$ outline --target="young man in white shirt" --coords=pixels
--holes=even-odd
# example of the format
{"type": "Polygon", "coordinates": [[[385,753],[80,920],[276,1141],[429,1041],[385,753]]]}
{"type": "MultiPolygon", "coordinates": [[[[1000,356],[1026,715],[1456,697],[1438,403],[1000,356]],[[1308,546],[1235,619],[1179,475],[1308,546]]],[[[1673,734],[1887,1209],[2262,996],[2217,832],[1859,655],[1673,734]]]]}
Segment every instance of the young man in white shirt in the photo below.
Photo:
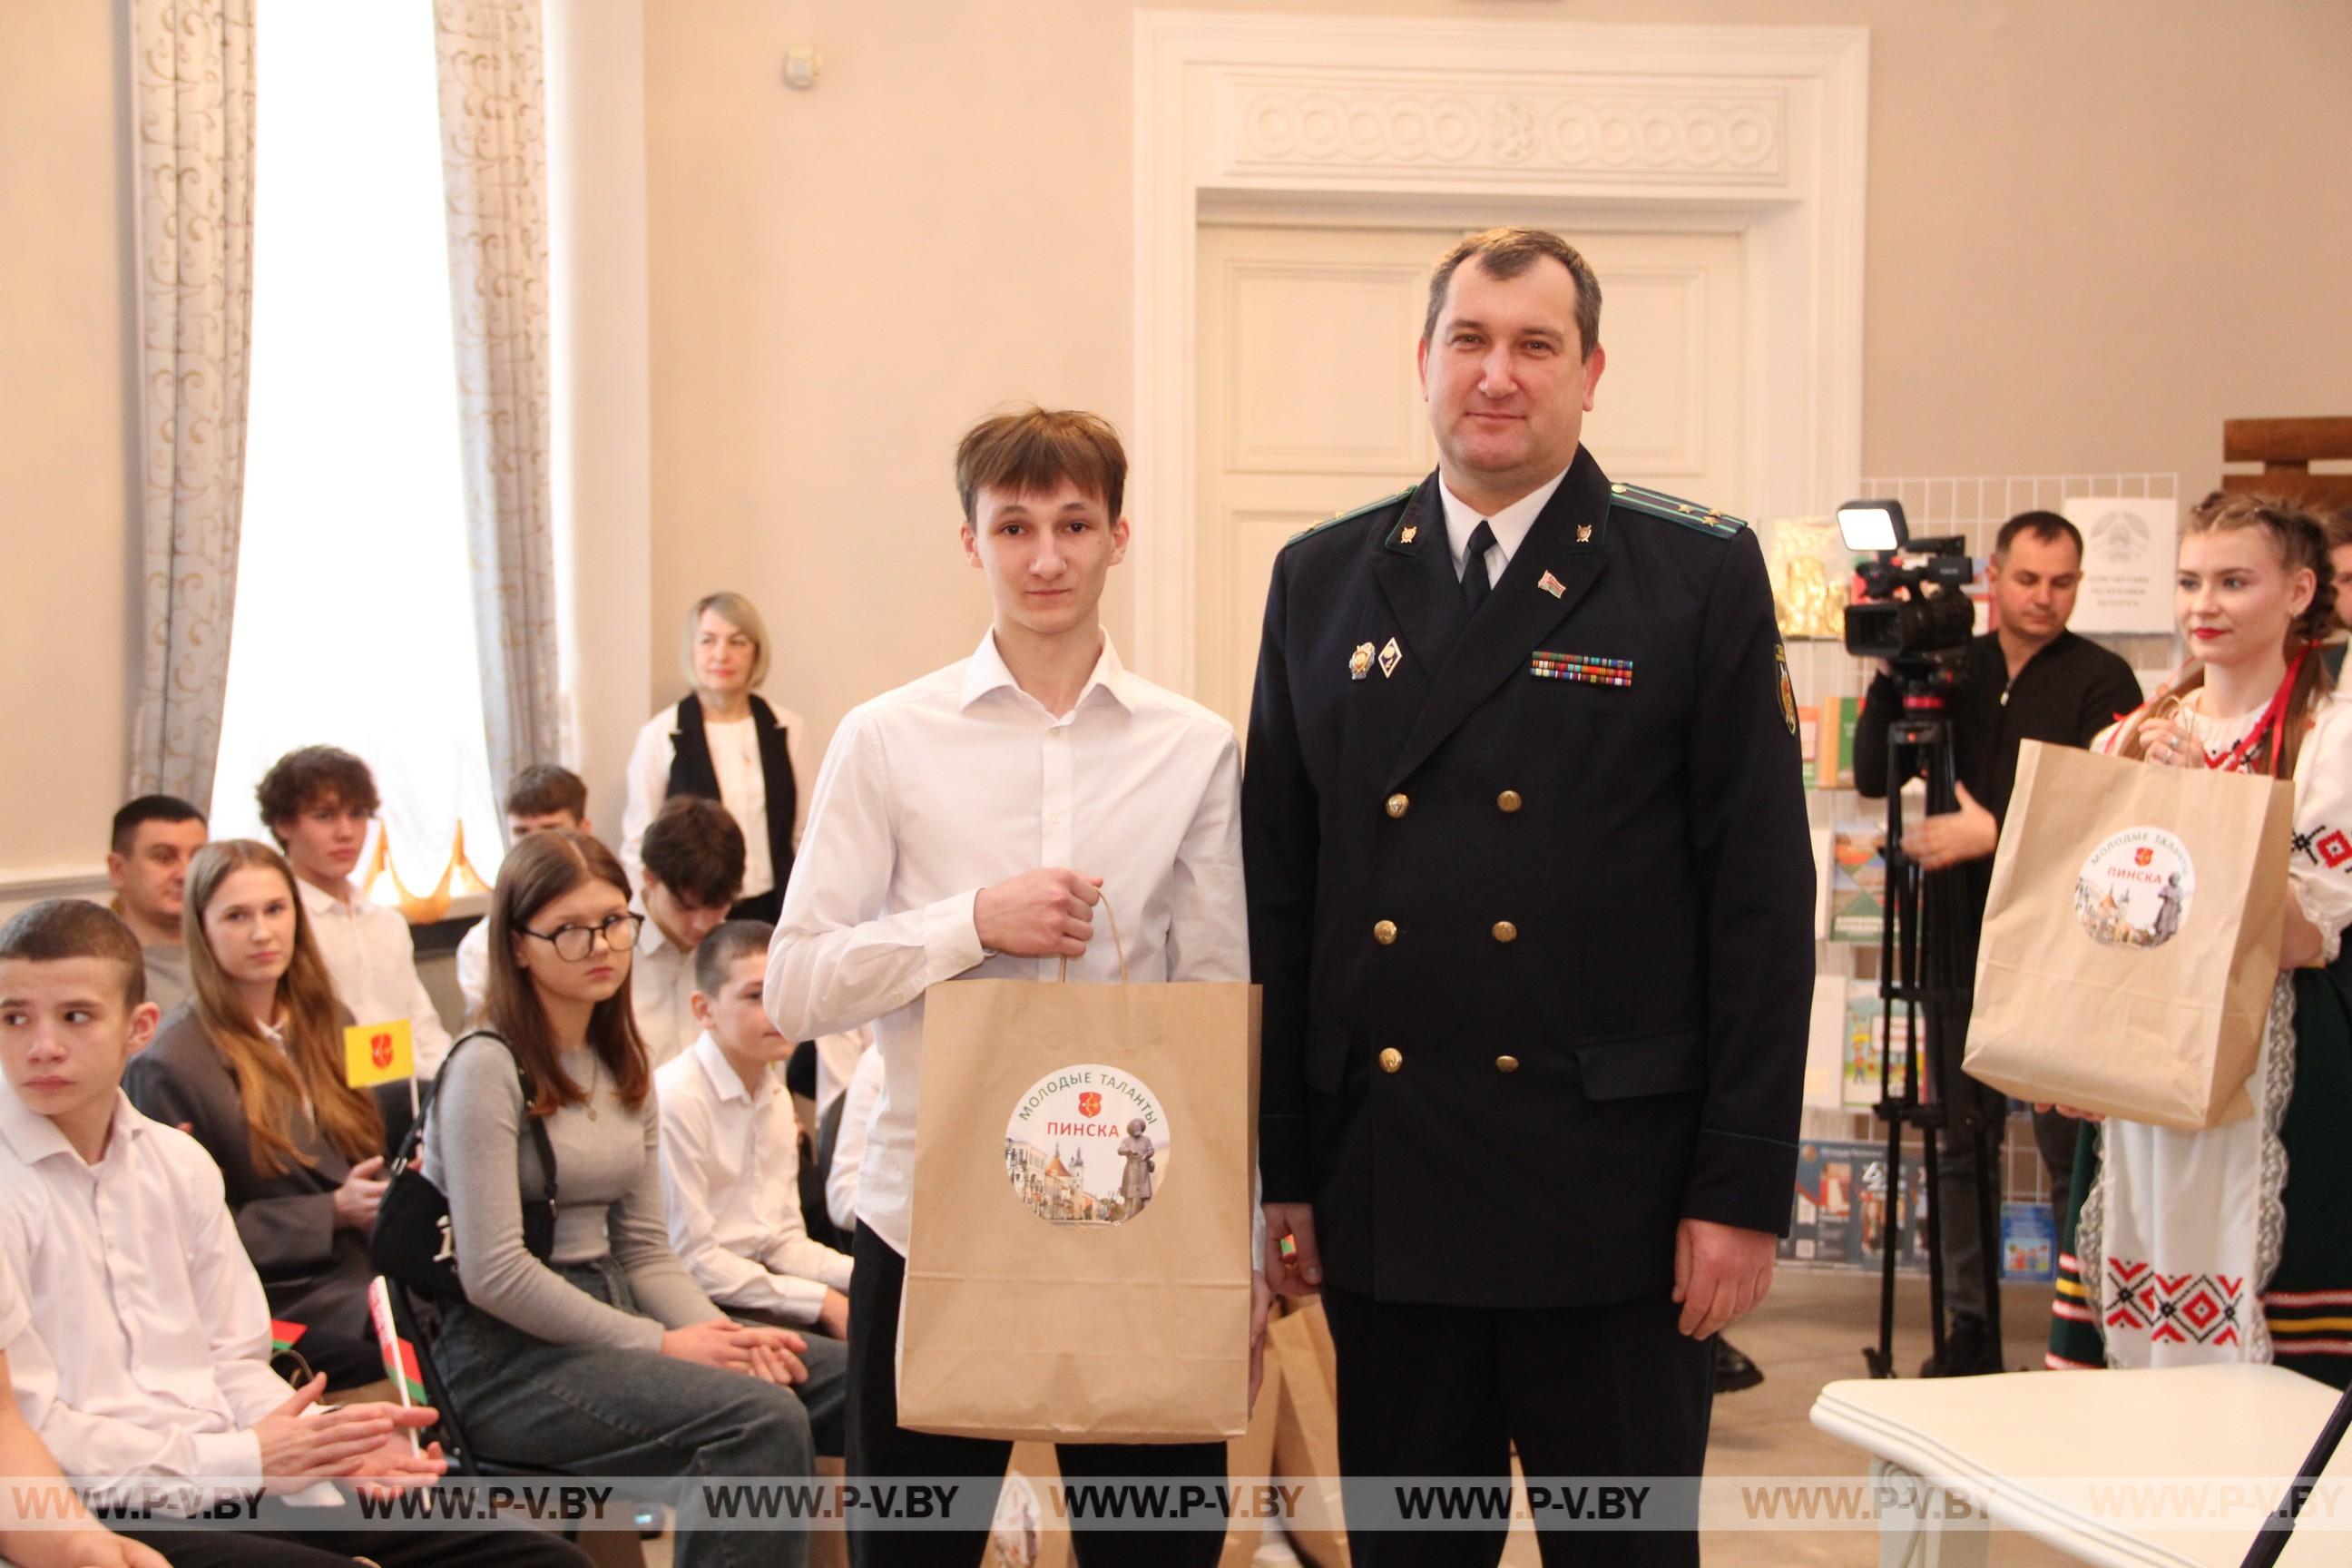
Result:
{"type": "Polygon", "coordinates": [[[192,857],[209,838],[205,816],[193,805],[170,795],[146,795],[128,802],[114,816],[106,870],[116,895],[113,909],[140,942],[145,959],[149,999],[166,1014],[186,1000],[192,990],[182,919],[185,883],[192,857]]]}
{"type": "Polygon", "coordinates": [[[724,922],[741,886],[747,852],[743,834],[731,814],[717,800],[676,795],[663,804],[641,839],[642,881],[635,902],[648,918],[640,933],[631,978],[633,1015],[651,1065],[657,1068],[679,1055],[702,1030],[692,1005],[696,951],[709,932],[724,922]]]}
{"type": "Polygon", "coordinates": [[[410,1024],[417,1076],[429,1080],[448,1051],[452,1040],[416,971],[412,933],[399,910],[376,903],[352,880],[381,799],[365,762],[335,747],[310,746],[287,753],[272,765],[256,789],[260,816],[291,864],[317,944],[340,999],[362,1026],[404,1019],[410,1024]]]}
{"type": "MultiPolygon", "coordinates": [[[[534,833],[552,829],[593,833],[586,814],[587,790],[584,782],[567,769],[551,763],[535,763],[520,771],[509,784],[504,803],[509,847],[534,833]]],[[[456,966],[458,984],[469,1020],[480,1008],[486,993],[488,975],[488,916],[472,925],[456,951],[456,966]]]]}
{"type": "Polygon", "coordinates": [[[270,1369],[270,1322],[262,1287],[226,1210],[219,1169],[192,1137],[140,1115],[118,1088],[124,1061],[153,1035],[158,1011],[143,1000],[143,968],[135,938],[110,911],[75,900],[32,904],[0,929],[0,1260],[30,1291],[28,1317],[3,1344],[18,1407],[67,1473],[94,1492],[100,1509],[135,1506],[193,1517],[184,1527],[120,1520],[121,1533],[153,1547],[178,1568],[322,1568],[362,1555],[389,1568],[524,1563],[575,1568],[588,1560],[568,1544],[533,1530],[411,1534],[364,1525],[331,1481],[398,1488],[431,1483],[445,1468],[437,1445],[413,1454],[406,1435],[438,1419],[434,1411],[378,1403],[315,1408],[324,1377],[294,1389],[270,1369]],[[229,1511],[235,1529],[194,1522],[205,1510],[229,1511]]]}
{"type": "Polygon", "coordinates": [[[809,1237],[802,1210],[796,1116],[782,1066],[795,1044],[777,1031],[763,1011],[766,955],[774,928],[763,921],[726,921],[703,940],[694,953],[693,1014],[703,1027],[689,1047],[656,1072],[661,1167],[668,1233],[674,1250],[711,1300],[734,1317],[814,1331],[802,1357],[810,1377],[796,1389],[808,1410],[818,1453],[840,1453],[852,1258],[809,1237]]]}
{"type": "MultiPolygon", "coordinates": [[[[955,462],[966,556],[989,586],[993,623],[971,657],[860,706],[841,723],[822,771],[767,970],[767,1012],[785,1037],[808,1038],[872,1021],[886,1075],[861,1172],[850,1300],[849,1475],[866,1478],[1001,1474],[1007,1443],[921,1434],[898,1426],[894,1352],[908,1246],[924,991],[957,977],[1050,979],[1066,958],[1072,980],[1117,981],[1120,963],[1109,942],[1093,942],[1095,907],[1107,893],[1115,902],[1129,974],[1137,981],[1246,981],[1249,972],[1238,828],[1238,746],[1228,725],[1202,707],[1127,673],[1099,624],[1098,601],[1130,535],[1121,507],[1126,462],[1114,431],[1097,416],[1032,409],[983,421],[962,438],[955,462]]],[[[1079,1522],[1073,1541],[1083,1568],[1174,1568],[1216,1563],[1223,1540],[1216,1530],[1101,1532],[1079,1522]]],[[[1065,1476],[1224,1477],[1223,1443],[1146,1447],[1062,1444],[1065,1476]]],[[[970,1565],[986,1531],[861,1532],[851,1542],[858,1568],[970,1565]]]]}

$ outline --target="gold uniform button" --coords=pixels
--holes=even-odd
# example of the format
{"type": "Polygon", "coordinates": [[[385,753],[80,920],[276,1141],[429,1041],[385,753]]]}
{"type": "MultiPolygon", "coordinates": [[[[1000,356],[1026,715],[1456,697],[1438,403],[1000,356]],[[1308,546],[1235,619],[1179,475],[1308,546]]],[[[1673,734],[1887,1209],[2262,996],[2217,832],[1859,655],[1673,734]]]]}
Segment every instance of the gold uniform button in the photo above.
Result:
{"type": "Polygon", "coordinates": [[[1390,945],[1395,942],[1398,932],[1398,928],[1392,921],[1383,920],[1377,922],[1373,929],[1374,939],[1380,945],[1390,945]]]}
{"type": "Polygon", "coordinates": [[[1496,801],[1499,810],[1507,814],[1517,813],[1522,805],[1522,798],[1517,791],[1507,789],[1498,795],[1496,801]]]}
{"type": "Polygon", "coordinates": [[[1491,929],[1491,935],[1499,942],[1508,943],[1515,941],[1518,933],[1515,924],[1507,921],[1496,922],[1491,929]]]}
{"type": "Polygon", "coordinates": [[[1502,1055],[1496,1058],[1495,1066],[1498,1071],[1506,1074],[1514,1073],[1518,1069],[1520,1063],[1515,1056],[1502,1055]]]}
{"type": "Polygon", "coordinates": [[[1392,819],[1403,817],[1410,806],[1409,796],[1402,792],[1389,796],[1384,804],[1387,816],[1392,819]]]}
{"type": "Polygon", "coordinates": [[[1392,1074],[1400,1070],[1403,1060],[1401,1051],[1394,1047],[1387,1047],[1381,1052],[1378,1059],[1383,1071],[1392,1074]]]}

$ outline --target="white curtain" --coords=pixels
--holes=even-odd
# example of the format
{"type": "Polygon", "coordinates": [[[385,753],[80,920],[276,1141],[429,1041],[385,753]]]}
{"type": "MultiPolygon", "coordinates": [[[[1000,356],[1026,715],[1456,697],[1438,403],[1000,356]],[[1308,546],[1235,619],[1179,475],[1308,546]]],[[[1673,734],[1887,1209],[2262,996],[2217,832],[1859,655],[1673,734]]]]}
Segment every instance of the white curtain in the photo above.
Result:
{"type": "Polygon", "coordinates": [[[136,219],[142,470],[143,608],[140,687],[133,714],[131,792],[170,792],[203,805],[210,797],[226,693],[243,489],[253,251],[254,68],[253,0],[131,0],[131,90],[137,123],[136,219]]]}
{"type": "Polygon", "coordinates": [[[538,0],[435,0],[443,158],[474,612],[488,763],[496,789],[530,763],[558,761],[556,601],[550,475],[550,361],[546,153],[541,19],[538,0]]]}

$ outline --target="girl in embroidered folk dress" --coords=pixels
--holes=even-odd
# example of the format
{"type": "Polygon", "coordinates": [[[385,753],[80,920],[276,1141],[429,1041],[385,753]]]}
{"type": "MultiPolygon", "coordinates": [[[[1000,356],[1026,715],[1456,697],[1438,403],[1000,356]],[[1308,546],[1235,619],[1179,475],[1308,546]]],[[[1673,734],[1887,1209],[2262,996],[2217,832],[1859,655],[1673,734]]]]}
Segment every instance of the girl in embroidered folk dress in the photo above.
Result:
{"type": "Polygon", "coordinates": [[[2250,1092],[2252,1116],[2190,1133],[2114,1120],[2084,1127],[2063,1247],[2049,1360],[2053,1367],[2170,1365],[2268,1359],[2342,1387],[2352,1373],[2352,1166],[2343,1129],[2352,1111],[2352,958],[2338,958],[2352,914],[2352,700],[2336,695],[2316,643],[2329,633],[2336,589],[2321,525],[2304,511],[2241,496],[2214,495],[2193,510],[2184,524],[2175,608],[2193,657],[2163,694],[2101,735],[2094,749],[2160,765],[2231,769],[2294,779],[2295,813],[2281,967],[2250,1092]]]}

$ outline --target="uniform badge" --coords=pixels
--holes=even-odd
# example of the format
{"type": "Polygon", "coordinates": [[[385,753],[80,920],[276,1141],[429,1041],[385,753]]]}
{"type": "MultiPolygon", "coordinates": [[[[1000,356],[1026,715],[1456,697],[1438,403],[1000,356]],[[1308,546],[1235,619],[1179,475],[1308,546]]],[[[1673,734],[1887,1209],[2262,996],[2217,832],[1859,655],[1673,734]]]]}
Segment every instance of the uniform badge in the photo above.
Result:
{"type": "Polygon", "coordinates": [[[1778,675],[1780,705],[1786,728],[1792,736],[1798,732],[1798,713],[1784,643],[1776,640],[1775,654],[1778,675]]]}
{"type": "Polygon", "coordinates": [[[1631,687],[1633,678],[1633,660],[1627,658],[1615,658],[1571,653],[1539,650],[1531,655],[1529,673],[1536,678],[1618,687],[1631,687]]]}
{"type": "Polygon", "coordinates": [[[1378,661],[1384,678],[1391,678],[1402,660],[1402,653],[1397,642],[1392,636],[1379,653],[1378,661]]]}
{"type": "Polygon", "coordinates": [[[1399,536],[1401,543],[1411,544],[1416,540],[1418,531],[1417,524],[1405,526],[1399,536]]]}
{"type": "Polygon", "coordinates": [[[1552,572],[1547,570],[1540,578],[1538,586],[1555,599],[1564,597],[1564,586],[1552,572]]]}
{"type": "Polygon", "coordinates": [[[1363,680],[1369,674],[1374,658],[1374,648],[1372,643],[1365,642],[1356,646],[1351,654],[1348,667],[1351,680],[1363,680]]]}
{"type": "Polygon", "coordinates": [[[1576,542],[1582,544],[1591,542],[1593,528],[1591,524],[1579,524],[1576,529],[1576,542]]]}

